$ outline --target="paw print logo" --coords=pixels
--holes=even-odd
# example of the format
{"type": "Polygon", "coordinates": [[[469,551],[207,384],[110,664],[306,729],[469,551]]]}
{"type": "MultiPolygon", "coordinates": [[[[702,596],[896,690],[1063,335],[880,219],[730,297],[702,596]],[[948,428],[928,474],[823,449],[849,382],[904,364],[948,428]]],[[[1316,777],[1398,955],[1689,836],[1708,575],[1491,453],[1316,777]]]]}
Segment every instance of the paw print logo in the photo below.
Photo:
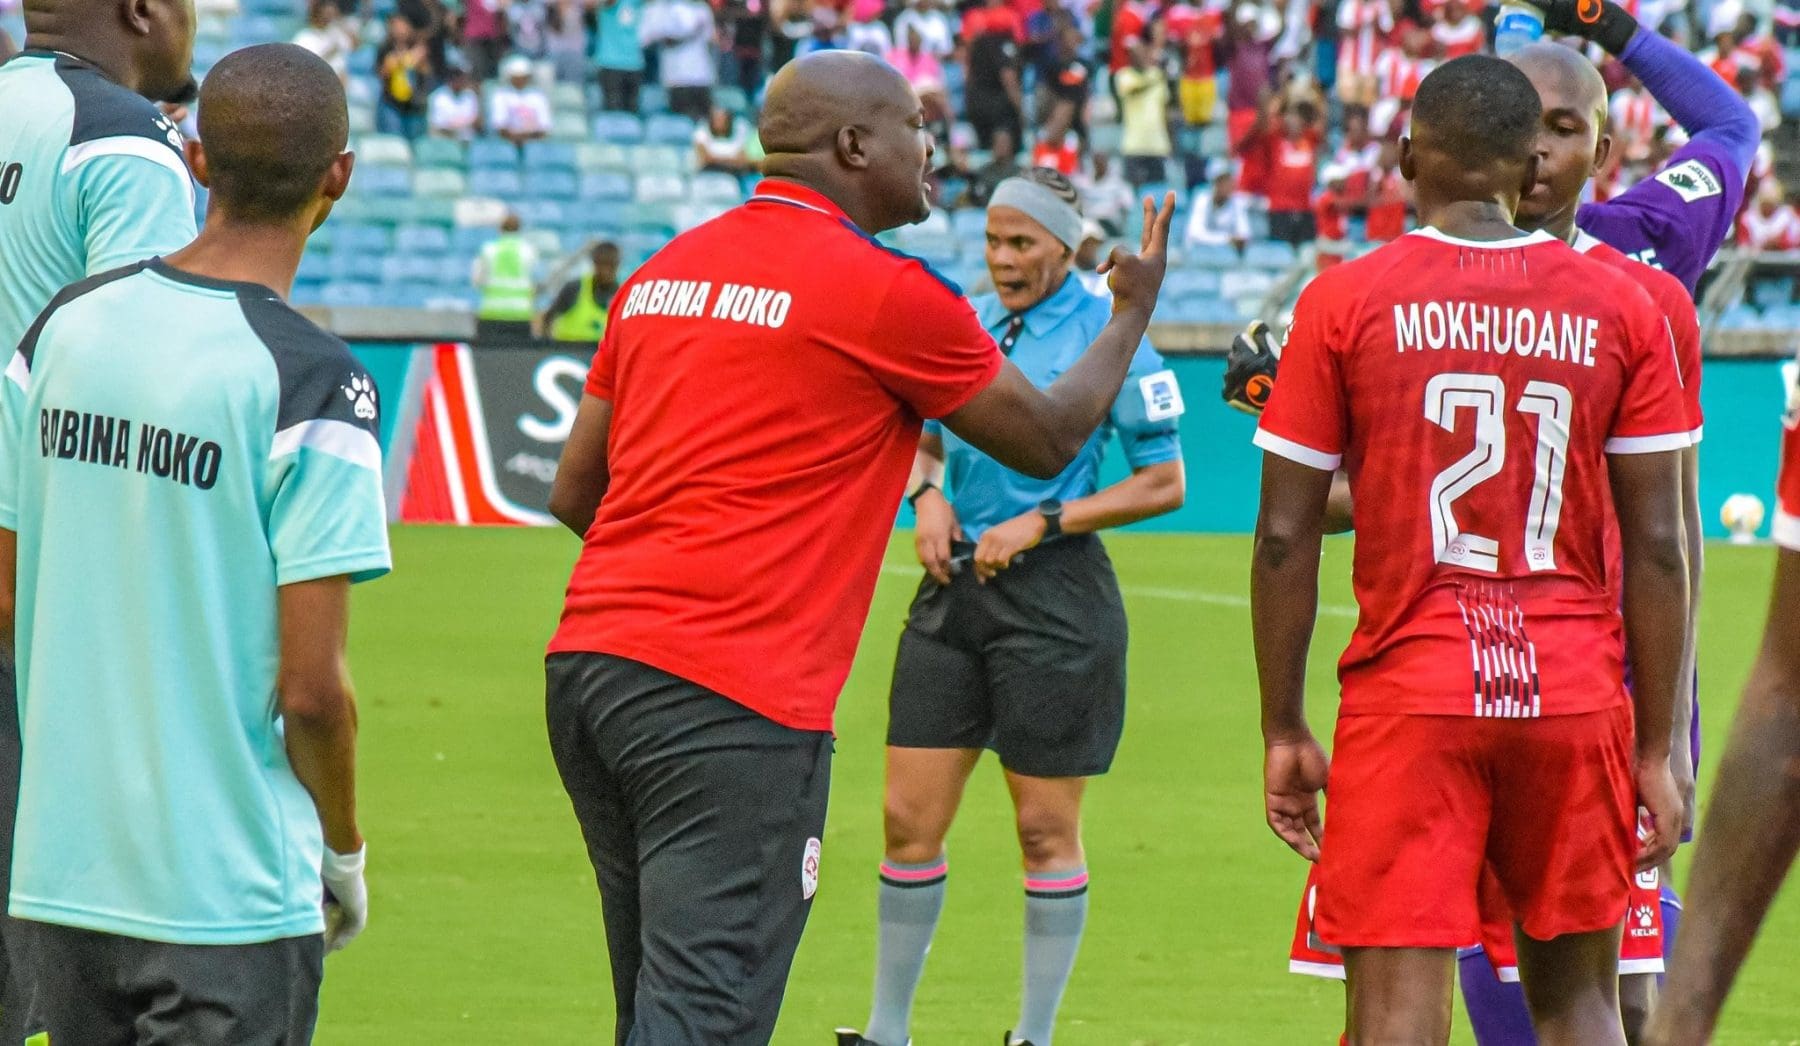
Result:
{"type": "Polygon", "coordinates": [[[177,124],[165,114],[159,112],[155,119],[158,129],[162,131],[169,145],[178,151],[183,149],[184,139],[177,124]]]}
{"type": "Polygon", "coordinates": [[[341,386],[341,390],[349,401],[353,403],[353,412],[356,417],[366,421],[373,421],[377,415],[377,391],[372,378],[356,373],[347,385],[341,386]]]}
{"type": "Polygon", "coordinates": [[[1635,910],[1634,915],[1638,925],[1641,928],[1648,929],[1652,927],[1654,923],[1654,912],[1647,906],[1638,906],[1635,910]]]}

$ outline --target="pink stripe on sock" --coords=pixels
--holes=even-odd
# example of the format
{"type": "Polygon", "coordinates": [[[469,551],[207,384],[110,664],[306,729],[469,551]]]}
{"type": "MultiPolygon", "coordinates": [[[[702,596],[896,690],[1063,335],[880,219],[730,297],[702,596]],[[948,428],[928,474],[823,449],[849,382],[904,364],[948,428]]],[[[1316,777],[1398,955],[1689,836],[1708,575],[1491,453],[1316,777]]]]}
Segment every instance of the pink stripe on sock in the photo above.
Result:
{"type": "Polygon", "coordinates": [[[923,881],[947,875],[947,859],[925,868],[898,868],[885,862],[880,865],[880,875],[893,880],[905,882],[923,881]]]}
{"type": "Polygon", "coordinates": [[[1067,878],[1025,878],[1024,883],[1025,890],[1040,892],[1060,892],[1077,890],[1088,885],[1090,876],[1084,871],[1067,878]]]}

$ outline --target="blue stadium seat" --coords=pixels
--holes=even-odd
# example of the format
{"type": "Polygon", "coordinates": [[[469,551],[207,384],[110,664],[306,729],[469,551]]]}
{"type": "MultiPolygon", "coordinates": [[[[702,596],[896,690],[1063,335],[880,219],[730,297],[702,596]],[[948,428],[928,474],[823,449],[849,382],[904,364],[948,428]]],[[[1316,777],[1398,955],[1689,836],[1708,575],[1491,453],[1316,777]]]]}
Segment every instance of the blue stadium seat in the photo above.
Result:
{"type": "Polygon", "coordinates": [[[502,139],[492,138],[478,138],[470,143],[468,153],[468,165],[473,170],[517,170],[520,165],[520,156],[518,148],[502,139]]]}
{"type": "Polygon", "coordinates": [[[726,205],[714,203],[688,203],[675,206],[674,217],[678,228],[682,231],[686,231],[713,219],[727,212],[731,208],[726,205]]]}
{"type": "Polygon", "coordinates": [[[332,246],[333,254],[381,253],[390,250],[392,245],[392,234],[390,230],[379,225],[367,224],[345,223],[337,225],[334,231],[332,246]]]}
{"type": "Polygon", "coordinates": [[[523,162],[526,172],[551,171],[573,171],[577,169],[575,148],[567,142],[534,141],[526,144],[523,149],[523,162]]]}
{"type": "Polygon", "coordinates": [[[331,268],[328,256],[318,251],[309,249],[302,257],[296,275],[296,280],[309,283],[321,283],[329,278],[331,268]]]}
{"type": "Polygon", "coordinates": [[[449,168],[426,168],[417,170],[413,173],[413,192],[416,197],[436,197],[454,199],[465,195],[467,191],[467,179],[460,170],[449,168]]]}
{"type": "Polygon", "coordinates": [[[1759,280],[1752,285],[1750,298],[1753,304],[1766,311],[1787,304],[1793,300],[1795,286],[1792,277],[1784,278],[1759,280]]]}
{"type": "Polygon", "coordinates": [[[350,104],[348,108],[348,130],[353,135],[373,132],[375,128],[373,105],[350,104]]]}
{"type": "MultiPolygon", "coordinates": [[[[309,237],[307,243],[307,250],[319,253],[328,253],[332,245],[335,235],[335,231],[340,222],[329,220],[326,224],[315,230],[309,237]]],[[[334,208],[334,217],[336,217],[336,208],[334,208]]]]}
{"type": "Polygon", "coordinates": [[[524,189],[522,176],[515,170],[489,168],[473,170],[469,178],[468,185],[469,194],[475,196],[493,197],[508,201],[523,194],[524,189]]]}
{"type": "Polygon", "coordinates": [[[742,192],[738,179],[730,174],[718,172],[704,172],[697,175],[691,184],[690,195],[691,200],[696,203],[711,203],[733,205],[741,201],[742,192]]]}
{"type": "Polygon", "coordinates": [[[529,199],[517,203],[514,208],[525,225],[531,229],[546,229],[559,228],[567,224],[570,211],[569,205],[557,200],[543,199],[529,199]]]}
{"type": "Polygon", "coordinates": [[[1220,245],[1198,245],[1184,248],[1185,264],[1187,268],[1207,268],[1223,270],[1237,267],[1242,262],[1236,250],[1230,246],[1220,245]]]}
{"type": "Polygon", "coordinates": [[[630,168],[630,156],[625,146],[611,142],[582,142],[575,146],[576,169],[583,172],[610,171],[628,172],[630,168]]]}
{"type": "Polygon", "coordinates": [[[328,261],[330,281],[335,283],[350,282],[376,283],[380,281],[383,274],[384,259],[382,255],[349,253],[335,250],[328,261]]]}
{"type": "Polygon", "coordinates": [[[478,253],[483,246],[498,237],[498,229],[491,227],[478,226],[452,229],[451,235],[451,248],[454,253],[472,255],[478,253]]]}
{"type": "Polygon", "coordinates": [[[571,201],[577,198],[579,185],[579,178],[573,171],[557,169],[527,173],[524,180],[527,193],[531,198],[562,201],[571,201]]]}
{"type": "Polygon", "coordinates": [[[655,113],[668,111],[669,103],[667,90],[658,83],[645,83],[640,90],[639,101],[640,111],[644,113],[655,113]]]}
{"type": "Polygon", "coordinates": [[[641,174],[635,181],[633,198],[639,203],[664,203],[671,204],[683,201],[688,197],[687,181],[679,175],[664,173],[641,174]]]}
{"type": "Polygon", "coordinates": [[[602,141],[624,144],[634,144],[642,142],[644,138],[644,127],[642,121],[635,115],[621,112],[605,111],[596,115],[593,127],[595,137],[602,141]]]}
{"type": "Polygon", "coordinates": [[[466,166],[466,151],[462,142],[452,139],[428,135],[412,142],[413,161],[416,166],[424,167],[461,169],[466,166]]]}
{"type": "Polygon", "coordinates": [[[571,220],[572,225],[589,230],[605,230],[615,233],[624,228],[629,204],[626,200],[615,198],[611,199],[584,199],[571,220]]]}
{"type": "Polygon", "coordinates": [[[230,45],[209,41],[197,41],[193,50],[193,64],[198,72],[207,69],[216,64],[228,51],[230,45]]]}
{"type": "Polygon", "coordinates": [[[727,85],[715,87],[713,94],[713,102],[715,106],[727,109],[741,114],[748,113],[751,107],[749,98],[741,88],[727,85]]]}
{"type": "Polygon", "coordinates": [[[473,257],[468,257],[461,255],[448,255],[437,259],[437,270],[433,281],[441,287],[459,288],[468,287],[471,281],[473,257]]]}
{"type": "Polygon", "coordinates": [[[395,253],[429,256],[442,255],[451,249],[451,235],[448,229],[438,225],[406,225],[395,229],[394,247],[395,253]]]}
{"type": "Polygon", "coordinates": [[[1184,269],[1174,269],[1167,273],[1162,294],[1166,298],[1182,299],[1203,297],[1216,298],[1220,288],[1220,280],[1217,272],[1210,270],[1184,269]]]}
{"type": "Polygon", "coordinates": [[[986,234],[986,215],[983,210],[971,208],[955,211],[951,217],[953,230],[958,237],[966,242],[984,243],[986,234]]]}
{"type": "Polygon", "coordinates": [[[676,230],[676,224],[673,207],[667,203],[632,203],[627,209],[625,215],[625,227],[635,232],[649,234],[659,234],[665,238],[674,234],[676,230]]]}
{"type": "Polygon", "coordinates": [[[407,282],[435,282],[442,270],[437,258],[399,254],[394,254],[381,259],[381,282],[388,284],[407,282]]]}
{"type": "Polygon", "coordinates": [[[621,173],[600,171],[587,173],[580,176],[578,187],[578,196],[583,200],[629,200],[633,197],[634,186],[632,178],[628,175],[621,173]]]}
{"type": "Polygon", "coordinates": [[[351,185],[356,192],[365,196],[397,196],[410,197],[413,191],[411,170],[405,167],[370,165],[356,169],[351,185]]]}
{"type": "Polygon", "coordinates": [[[435,293],[424,304],[424,308],[431,311],[472,312],[479,304],[479,294],[472,288],[455,288],[437,287],[435,293]]]}
{"type": "Polygon", "coordinates": [[[345,85],[348,104],[372,107],[378,102],[380,93],[379,86],[369,77],[351,77],[345,85]]]}
{"type": "Polygon", "coordinates": [[[377,295],[382,305],[395,308],[416,309],[423,309],[428,301],[439,295],[442,291],[435,284],[412,282],[386,282],[377,289],[377,295]]]}
{"type": "Polygon", "coordinates": [[[323,305],[323,283],[309,282],[296,280],[289,295],[290,304],[301,307],[323,305]]]}
{"type": "Polygon", "coordinates": [[[652,144],[660,144],[682,146],[691,146],[696,127],[695,122],[688,117],[667,113],[653,113],[645,122],[645,142],[652,144]]]}
{"type": "Polygon", "coordinates": [[[693,150],[683,150],[669,145],[640,145],[631,150],[631,170],[637,174],[686,174],[693,166],[693,150]]]}
{"type": "Polygon", "coordinates": [[[292,33],[294,6],[284,4],[277,8],[269,9],[272,13],[262,13],[253,5],[233,23],[232,38],[238,47],[287,39],[292,33]]]}
{"type": "Polygon", "coordinates": [[[587,140],[590,136],[590,129],[586,115],[581,112],[563,110],[553,113],[552,124],[549,134],[551,140],[562,143],[571,144],[587,140]]]}
{"type": "Polygon", "coordinates": [[[369,78],[375,75],[377,65],[376,60],[376,52],[374,46],[364,46],[351,53],[348,60],[348,72],[353,77],[369,78]]]}
{"type": "Polygon", "coordinates": [[[1289,244],[1276,241],[1251,242],[1245,253],[1244,262],[1247,267],[1270,269],[1284,269],[1293,264],[1296,259],[1294,248],[1289,244]]]}
{"type": "Polygon", "coordinates": [[[408,140],[401,136],[384,134],[365,134],[357,137],[352,143],[352,149],[357,153],[357,164],[365,166],[410,166],[413,161],[413,150],[408,140]]]}

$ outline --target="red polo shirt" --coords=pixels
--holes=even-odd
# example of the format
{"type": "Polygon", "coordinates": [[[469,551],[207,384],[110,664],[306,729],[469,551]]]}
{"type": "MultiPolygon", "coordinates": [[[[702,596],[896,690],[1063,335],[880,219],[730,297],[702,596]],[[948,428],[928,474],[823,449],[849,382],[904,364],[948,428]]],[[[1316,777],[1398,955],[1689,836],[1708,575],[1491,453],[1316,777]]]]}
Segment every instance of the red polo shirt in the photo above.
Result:
{"type": "Polygon", "coordinates": [[[786,726],[830,730],[836,701],[851,664],[924,418],[939,418],[963,406],[997,376],[1003,359],[961,292],[920,262],[874,242],[823,196],[788,182],[768,179],[749,202],[675,239],[637,270],[618,292],[585,391],[613,403],[608,488],[570,580],[562,621],[549,650],[603,652],[645,663],[720,693],[786,726]]]}

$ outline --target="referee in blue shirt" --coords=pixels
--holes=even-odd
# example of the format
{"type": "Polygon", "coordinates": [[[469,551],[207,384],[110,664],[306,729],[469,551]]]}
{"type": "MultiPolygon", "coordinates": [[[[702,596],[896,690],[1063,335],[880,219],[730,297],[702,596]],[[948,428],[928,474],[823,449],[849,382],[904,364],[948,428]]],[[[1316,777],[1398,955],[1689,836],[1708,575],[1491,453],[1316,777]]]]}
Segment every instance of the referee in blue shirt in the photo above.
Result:
{"type": "MultiPolygon", "coordinates": [[[[1184,408],[1176,380],[1146,339],[1139,349],[1108,420],[1061,475],[1043,482],[1011,470],[934,423],[926,424],[908,497],[917,513],[917,552],[926,572],[902,636],[891,690],[885,813],[886,853],[881,869],[879,951],[873,1011],[865,1032],[839,1031],[841,1045],[907,1046],[913,998],[942,905],[947,871],[944,843],[968,778],[985,748],[998,752],[1014,802],[1025,877],[1026,911],[1024,992],[1020,1015],[1008,1042],[1047,1046],[1085,922],[1088,880],[1078,824],[1086,779],[1109,770],[1124,725],[1127,624],[1111,564],[1095,532],[1164,514],[1181,506],[1185,488],[1176,421],[1184,408]],[[1117,484],[1098,490],[1101,460],[1111,431],[1117,433],[1133,473],[1117,484]]],[[[1078,358],[1110,316],[1110,302],[1089,292],[1071,269],[1084,226],[1074,190],[1062,175],[1038,167],[998,185],[987,211],[987,261],[997,293],[973,300],[982,323],[1029,380],[1046,387],[1078,358]]]]}

